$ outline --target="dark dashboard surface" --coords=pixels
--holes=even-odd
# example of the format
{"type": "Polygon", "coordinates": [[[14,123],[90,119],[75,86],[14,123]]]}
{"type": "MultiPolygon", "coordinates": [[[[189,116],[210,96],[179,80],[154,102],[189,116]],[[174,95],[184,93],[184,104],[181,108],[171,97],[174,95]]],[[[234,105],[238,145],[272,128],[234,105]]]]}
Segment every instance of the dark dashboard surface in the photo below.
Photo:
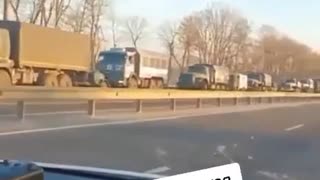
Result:
{"type": "Polygon", "coordinates": [[[85,167],[69,165],[63,165],[44,163],[35,163],[16,161],[12,161],[4,160],[0,162],[0,180],[14,180],[18,179],[29,180],[82,180],[150,180],[159,178],[161,177],[157,175],[145,174],[133,172],[118,170],[105,169],[101,168],[89,167],[85,167]]]}

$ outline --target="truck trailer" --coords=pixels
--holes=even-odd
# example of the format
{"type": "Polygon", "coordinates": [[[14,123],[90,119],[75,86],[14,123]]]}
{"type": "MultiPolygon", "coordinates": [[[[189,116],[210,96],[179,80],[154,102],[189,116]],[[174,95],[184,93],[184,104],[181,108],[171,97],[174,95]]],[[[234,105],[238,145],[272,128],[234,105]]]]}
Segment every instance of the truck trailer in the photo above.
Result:
{"type": "Polygon", "coordinates": [[[252,90],[265,91],[271,91],[273,89],[273,85],[272,76],[268,74],[264,73],[256,72],[249,72],[248,74],[247,72],[248,80],[248,89],[252,90]]]}
{"type": "Polygon", "coordinates": [[[67,87],[85,85],[94,85],[105,82],[106,78],[101,73],[93,71],[91,58],[90,45],[90,39],[88,35],[64,31],[56,29],[44,27],[32,24],[10,21],[0,21],[0,87],[7,87],[13,85],[35,85],[51,87],[67,87]]]}
{"type": "Polygon", "coordinates": [[[247,75],[239,73],[235,73],[230,75],[229,84],[229,88],[232,90],[247,90],[248,86],[248,79],[247,75]]]}

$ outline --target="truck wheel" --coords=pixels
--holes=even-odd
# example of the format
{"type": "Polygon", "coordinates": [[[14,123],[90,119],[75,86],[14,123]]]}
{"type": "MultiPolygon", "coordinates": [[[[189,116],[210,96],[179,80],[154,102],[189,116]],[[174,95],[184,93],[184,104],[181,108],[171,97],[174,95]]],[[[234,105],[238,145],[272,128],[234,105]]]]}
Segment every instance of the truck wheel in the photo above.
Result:
{"type": "Polygon", "coordinates": [[[164,86],[163,80],[162,79],[158,79],[157,82],[157,88],[162,89],[164,86]]]}
{"type": "Polygon", "coordinates": [[[7,88],[12,86],[11,78],[9,74],[5,71],[4,70],[0,70],[0,88],[7,88]]]}
{"type": "Polygon", "coordinates": [[[109,87],[107,82],[103,81],[99,82],[99,87],[104,88],[105,88],[109,87]]]}
{"type": "Polygon", "coordinates": [[[200,88],[202,89],[200,90],[208,90],[208,83],[206,81],[202,81],[201,84],[200,88]]]}
{"type": "Polygon", "coordinates": [[[58,79],[59,87],[66,87],[64,88],[68,87],[72,87],[73,85],[72,81],[69,75],[65,74],[62,74],[58,76],[58,79]]]}
{"type": "Polygon", "coordinates": [[[156,82],[156,80],[154,79],[150,79],[149,84],[149,89],[153,89],[157,87],[156,82]]]}
{"type": "Polygon", "coordinates": [[[126,84],[128,84],[128,88],[138,88],[138,81],[136,80],[137,79],[132,77],[128,79],[128,83],[126,84]]]}
{"type": "Polygon", "coordinates": [[[55,74],[44,74],[46,75],[41,75],[38,80],[38,83],[37,84],[42,86],[49,87],[58,87],[59,85],[57,77],[55,74]]]}

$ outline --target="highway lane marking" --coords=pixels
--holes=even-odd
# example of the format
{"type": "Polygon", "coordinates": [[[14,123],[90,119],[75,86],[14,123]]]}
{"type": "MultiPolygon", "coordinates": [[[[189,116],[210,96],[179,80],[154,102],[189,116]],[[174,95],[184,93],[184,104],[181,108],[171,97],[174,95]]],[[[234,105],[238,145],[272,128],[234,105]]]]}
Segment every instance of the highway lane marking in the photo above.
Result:
{"type": "Polygon", "coordinates": [[[157,174],[165,172],[171,170],[170,168],[166,166],[161,166],[163,167],[160,167],[148,170],[142,173],[151,174],[157,174]]]}
{"type": "Polygon", "coordinates": [[[65,126],[50,128],[40,128],[36,129],[22,130],[6,132],[2,132],[1,131],[0,136],[7,136],[14,135],[27,134],[44,132],[57,131],[73,129],[81,129],[91,127],[96,127],[105,126],[118,125],[135,124],[147,122],[161,121],[168,120],[178,119],[180,117],[174,117],[169,117],[155,118],[139,120],[135,120],[119,121],[108,122],[100,123],[93,123],[85,124],[73,125],[65,126]]]}
{"type": "Polygon", "coordinates": [[[293,126],[285,129],[285,131],[289,132],[290,131],[291,131],[304,127],[304,124],[298,124],[300,125],[293,126]]]}

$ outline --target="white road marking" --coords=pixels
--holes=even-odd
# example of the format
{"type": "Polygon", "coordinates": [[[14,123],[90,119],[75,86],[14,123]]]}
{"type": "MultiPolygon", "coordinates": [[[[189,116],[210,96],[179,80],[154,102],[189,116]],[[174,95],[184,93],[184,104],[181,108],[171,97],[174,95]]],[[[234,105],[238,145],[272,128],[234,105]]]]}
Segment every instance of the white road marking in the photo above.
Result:
{"type": "Polygon", "coordinates": [[[304,124],[298,124],[300,125],[293,126],[285,129],[285,131],[289,132],[290,131],[291,131],[304,127],[304,124]]]}
{"type": "Polygon", "coordinates": [[[119,121],[107,122],[101,123],[97,123],[83,124],[66,126],[60,127],[48,128],[44,128],[25,130],[14,131],[8,132],[4,132],[0,133],[0,136],[18,135],[22,134],[26,134],[43,132],[56,131],[74,129],[78,129],[92,127],[107,126],[116,125],[135,124],[147,122],[162,121],[167,120],[171,120],[176,118],[174,117],[164,117],[160,118],[156,118],[139,120],[135,120],[119,121]]]}
{"type": "Polygon", "coordinates": [[[151,174],[157,174],[165,172],[170,170],[170,168],[166,166],[161,166],[163,167],[153,168],[155,169],[148,170],[142,173],[151,174]]]}
{"type": "Polygon", "coordinates": [[[276,173],[265,171],[258,171],[257,173],[258,175],[266,177],[273,180],[293,180],[293,178],[291,178],[286,174],[282,174],[276,173]]]}

